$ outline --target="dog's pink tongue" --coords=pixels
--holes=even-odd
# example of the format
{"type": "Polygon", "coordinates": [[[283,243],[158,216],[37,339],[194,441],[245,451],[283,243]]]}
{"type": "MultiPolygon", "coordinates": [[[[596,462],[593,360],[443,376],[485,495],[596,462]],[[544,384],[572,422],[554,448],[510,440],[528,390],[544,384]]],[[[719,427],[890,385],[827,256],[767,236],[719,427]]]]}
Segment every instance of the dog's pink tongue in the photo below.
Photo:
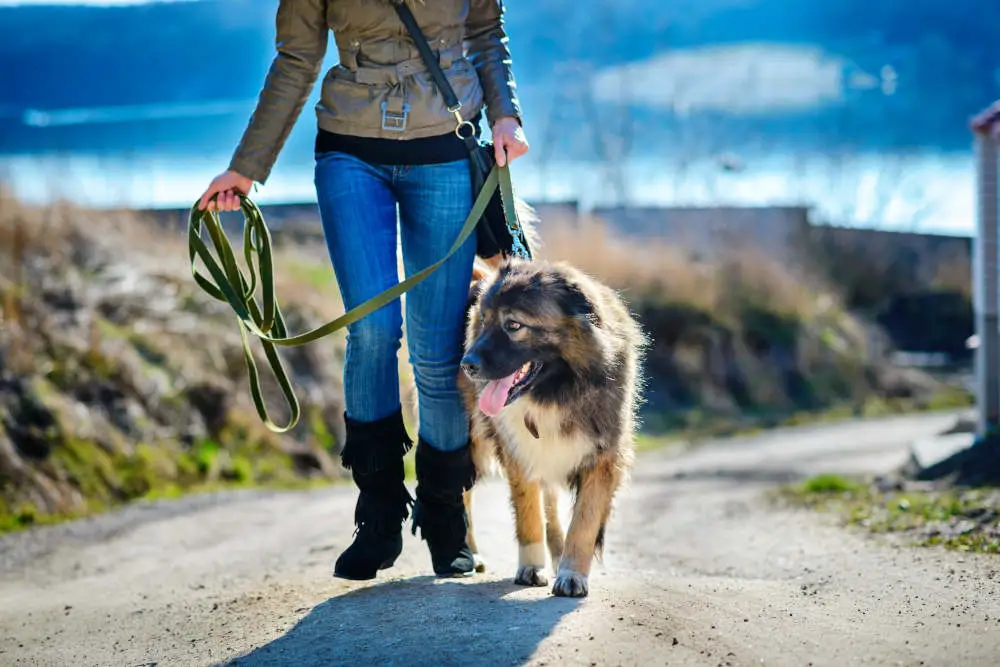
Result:
{"type": "Polygon", "coordinates": [[[482,392],[479,399],[479,407],[482,412],[492,417],[497,416],[504,407],[510,390],[514,383],[514,374],[501,379],[490,381],[486,386],[482,392]]]}

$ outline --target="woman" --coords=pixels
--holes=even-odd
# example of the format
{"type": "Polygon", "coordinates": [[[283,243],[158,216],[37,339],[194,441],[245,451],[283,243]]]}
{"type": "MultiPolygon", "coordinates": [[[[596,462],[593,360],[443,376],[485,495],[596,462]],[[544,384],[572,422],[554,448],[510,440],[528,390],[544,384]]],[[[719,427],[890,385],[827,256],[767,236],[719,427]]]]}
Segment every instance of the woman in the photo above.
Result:
{"type": "MultiPolygon", "coordinates": [[[[200,199],[201,209],[238,210],[238,193],[247,193],[254,181],[264,183],[320,72],[332,30],[341,63],[326,73],[316,111],[315,184],[323,229],[345,307],[354,307],[398,282],[396,258],[398,208],[404,267],[408,275],[443,257],[464,223],[473,199],[467,149],[455,133],[457,118],[447,107],[390,0],[280,0],[276,20],[276,54],[255,109],[227,170],[215,178],[200,199]]],[[[456,385],[462,351],[464,311],[476,245],[474,234],[452,258],[406,295],[407,343],[418,392],[419,430],[415,457],[417,484],[412,522],[428,545],[435,573],[446,577],[473,573],[473,557],[465,538],[467,518],[461,496],[475,479],[468,443],[468,419],[456,385]]],[[[359,489],[354,542],[337,559],[334,576],[367,580],[394,563],[402,548],[402,525],[413,502],[404,484],[403,455],[413,446],[402,421],[397,360],[403,319],[398,299],[349,327],[344,375],[346,438],[341,457],[359,489]]],[[[460,116],[478,126],[484,106],[500,165],[527,152],[503,19],[503,0],[406,0],[461,103],[460,116]]]]}

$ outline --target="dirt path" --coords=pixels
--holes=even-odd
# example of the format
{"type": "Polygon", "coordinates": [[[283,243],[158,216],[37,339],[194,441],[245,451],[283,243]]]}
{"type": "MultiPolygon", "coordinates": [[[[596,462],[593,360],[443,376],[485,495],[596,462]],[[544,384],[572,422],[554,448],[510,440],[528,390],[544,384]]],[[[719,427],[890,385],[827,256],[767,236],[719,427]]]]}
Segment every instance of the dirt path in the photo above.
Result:
{"type": "Polygon", "coordinates": [[[375,583],[347,583],[330,578],[333,559],[350,539],[353,493],[348,487],[309,493],[236,494],[131,508],[108,516],[0,539],[0,664],[5,665],[293,665],[816,665],[996,665],[1000,657],[1000,558],[900,548],[834,526],[823,516],[767,508],[760,493],[778,483],[821,471],[883,470],[900,463],[908,441],[938,432],[952,422],[949,416],[923,416],[774,433],[680,453],[656,452],[641,456],[631,485],[621,497],[610,529],[605,564],[594,569],[590,597],[582,601],[552,598],[547,590],[512,586],[516,554],[504,485],[489,482],[477,498],[476,519],[491,571],[466,581],[434,580],[425,546],[407,533],[404,553],[396,567],[375,583]]]}

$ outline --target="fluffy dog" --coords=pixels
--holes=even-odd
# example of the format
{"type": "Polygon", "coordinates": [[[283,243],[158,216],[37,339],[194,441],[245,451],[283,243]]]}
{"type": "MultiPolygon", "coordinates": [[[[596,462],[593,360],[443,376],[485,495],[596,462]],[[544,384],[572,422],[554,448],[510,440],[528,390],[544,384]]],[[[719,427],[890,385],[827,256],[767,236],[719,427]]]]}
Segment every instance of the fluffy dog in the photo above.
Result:
{"type": "MultiPolygon", "coordinates": [[[[509,482],[519,548],[519,563],[514,582],[522,585],[545,586],[546,549],[556,574],[552,592],[558,596],[583,597],[589,593],[588,578],[594,556],[600,558],[614,495],[631,467],[640,381],[639,362],[645,339],[637,323],[616,291],[567,264],[513,259],[502,262],[496,271],[478,266],[470,292],[465,349],[459,382],[471,419],[471,442],[479,476],[491,473],[498,462],[509,482]],[[567,487],[574,492],[572,518],[565,535],[558,518],[558,489],[567,487]]],[[[471,519],[471,492],[465,496],[470,518],[468,544],[476,551],[471,519]]]]}

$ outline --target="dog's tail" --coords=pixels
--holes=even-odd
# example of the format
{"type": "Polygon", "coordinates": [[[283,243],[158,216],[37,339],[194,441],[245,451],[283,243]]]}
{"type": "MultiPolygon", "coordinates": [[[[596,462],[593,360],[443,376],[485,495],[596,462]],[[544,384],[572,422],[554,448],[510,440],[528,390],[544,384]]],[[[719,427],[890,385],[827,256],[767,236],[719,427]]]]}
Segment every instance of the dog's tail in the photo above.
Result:
{"type": "Polygon", "coordinates": [[[602,522],[599,528],[595,544],[595,556],[599,562],[603,560],[603,552],[605,540],[606,522],[602,522]]]}

